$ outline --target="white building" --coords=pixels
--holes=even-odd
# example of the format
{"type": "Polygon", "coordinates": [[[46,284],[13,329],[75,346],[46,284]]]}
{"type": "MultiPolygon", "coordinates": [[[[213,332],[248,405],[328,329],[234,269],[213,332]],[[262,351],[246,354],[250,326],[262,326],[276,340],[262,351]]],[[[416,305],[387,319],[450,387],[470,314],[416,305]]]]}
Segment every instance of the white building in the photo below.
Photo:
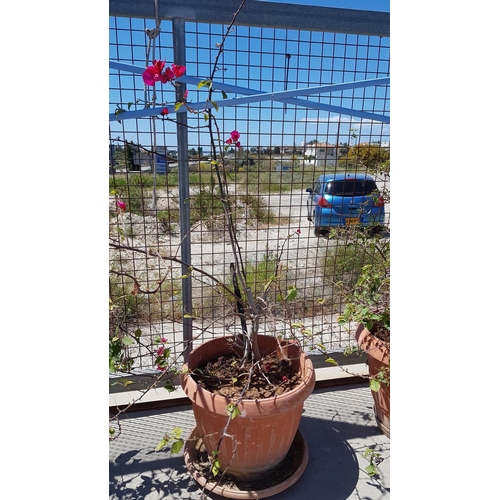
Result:
{"type": "Polygon", "coordinates": [[[339,146],[330,144],[326,142],[316,142],[311,144],[304,144],[305,151],[304,152],[304,157],[305,163],[317,166],[336,165],[338,157],[338,150],[339,146]]]}

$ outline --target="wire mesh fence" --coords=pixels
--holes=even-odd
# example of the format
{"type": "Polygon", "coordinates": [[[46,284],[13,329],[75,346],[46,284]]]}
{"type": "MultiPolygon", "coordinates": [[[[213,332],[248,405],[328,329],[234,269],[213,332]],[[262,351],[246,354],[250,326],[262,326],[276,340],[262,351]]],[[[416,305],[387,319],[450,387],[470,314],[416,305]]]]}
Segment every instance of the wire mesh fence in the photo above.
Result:
{"type": "MultiPolygon", "coordinates": [[[[110,270],[110,335],[140,333],[140,346],[129,347],[130,358],[136,357],[134,367],[154,370],[159,338],[164,338],[179,357],[186,347],[186,324],[191,331],[194,345],[217,335],[230,335],[242,329],[236,310],[230,266],[235,261],[221,201],[221,191],[213,161],[222,163],[246,282],[263,311],[258,331],[289,337],[299,333],[313,353],[340,350],[353,344],[352,324],[341,326],[337,320],[345,305],[345,291],[354,289],[365,265],[375,266],[388,256],[390,225],[390,198],[389,83],[389,37],[280,27],[280,19],[273,19],[274,28],[236,23],[224,41],[228,23],[110,16],[110,96],[109,164],[110,270]],[[377,189],[364,193],[364,206],[335,207],[339,215],[324,226],[320,214],[327,196],[320,196],[319,176],[332,174],[374,179],[377,189]],[[186,66],[186,72],[177,85],[145,87],[139,68],[143,69],[155,59],[186,66]],[[208,91],[202,83],[211,77],[217,84],[213,105],[219,149],[212,147],[204,109],[208,91]],[[194,112],[182,113],[175,105],[182,97],[194,112]],[[226,142],[237,129],[241,147],[226,142]],[[182,217],[189,219],[189,230],[182,232],[182,217]],[[159,108],[161,112],[146,116],[144,109],[159,108]],[[188,144],[179,144],[180,134],[184,134],[188,144]],[[363,212],[379,210],[377,218],[363,212]],[[174,60],[180,53],[184,61],[174,60]]],[[[343,184],[345,199],[355,199],[347,182],[343,184]]],[[[336,180],[328,178],[323,187],[331,190],[336,180]]]]}

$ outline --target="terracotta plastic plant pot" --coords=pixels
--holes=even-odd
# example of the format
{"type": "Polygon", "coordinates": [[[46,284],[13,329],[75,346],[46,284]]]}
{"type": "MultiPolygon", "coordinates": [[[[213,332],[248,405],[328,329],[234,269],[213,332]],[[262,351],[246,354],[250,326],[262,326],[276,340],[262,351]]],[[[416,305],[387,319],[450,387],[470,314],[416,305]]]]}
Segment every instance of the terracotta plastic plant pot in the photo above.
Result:
{"type": "MultiPolygon", "coordinates": [[[[381,369],[386,369],[389,376],[389,360],[390,354],[386,343],[372,335],[361,323],[356,330],[356,339],[360,348],[367,352],[367,358],[368,370],[370,378],[375,376],[379,373],[381,369]]],[[[374,410],[378,425],[381,431],[388,437],[390,437],[390,386],[381,382],[379,392],[372,391],[374,402],[374,410]]]]}
{"type": "MultiPolygon", "coordinates": [[[[276,338],[269,336],[258,335],[260,353],[267,354],[277,351],[279,357],[285,356],[291,360],[300,373],[303,380],[300,386],[288,392],[272,398],[256,400],[244,400],[237,406],[241,414],[231,420],[228,428],[222,440],[218,457],[222,469],[228,467],[226,472],[242,482],[253,482],[274,470],[285,458],[297,433],[304,402],[314,389],[315,375],[312,360],[295,344],[280,340],[281,348],[276,338]]],[[[212,393],[199,386],[189,374],[183,374],[181,382],[182,388],[191,401],[198,431],[208,452],[215,451],[228,420],[227,406],[232,400],[212,393]]],[[[191,372],[196,368],[214,358],[234,352],[231,348],[232,337],[221,337],[209,341],[194,349],[190,354],[184,368],[191,372]]]]}

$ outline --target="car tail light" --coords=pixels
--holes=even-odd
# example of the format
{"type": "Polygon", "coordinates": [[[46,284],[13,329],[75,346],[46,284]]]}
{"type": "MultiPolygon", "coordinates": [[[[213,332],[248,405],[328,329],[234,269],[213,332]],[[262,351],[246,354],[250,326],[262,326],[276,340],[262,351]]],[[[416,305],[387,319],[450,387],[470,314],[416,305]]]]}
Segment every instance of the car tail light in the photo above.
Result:
{"type": "Polygon", "coordinates": [[[380,195],[374,205],[376,207],[380,207],[384,206],[384,199],[382,195],[380,195]]]}
{"type": "Polygon", "coordinates": [[[321,197],[319,197],[318,202],[318,206],[322,207],[323,208],[331,208],[332,206],[325,198],[321,197]]]}

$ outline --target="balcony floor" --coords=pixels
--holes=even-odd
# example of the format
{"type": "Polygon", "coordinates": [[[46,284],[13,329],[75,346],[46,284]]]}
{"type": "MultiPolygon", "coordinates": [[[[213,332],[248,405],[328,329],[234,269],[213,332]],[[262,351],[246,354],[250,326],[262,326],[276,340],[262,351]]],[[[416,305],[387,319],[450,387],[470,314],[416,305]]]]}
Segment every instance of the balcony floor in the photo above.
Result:
{"type": "MultiPolygon", "coordinates": [[[[271,497],[276,500],[302,500],[306,498],[337,500],[358,499],[380,500],[390,498],[390,441],[377,427],[373,413],[373,400],[367,384],[354,384],[337,387],[316,389],[306,401],[300,427],[309,449],[309,460],[305,471],[298,481],[283,492],[271,497]],[[382,462],[378,464],[379,476],[370,477],[364,470],[369,461],[362,456],[367,447],[375,447],[375,451],[381,454],[382,462]]],[[[169,452],[155,452],[154,448],[166,432],[175,427],[183,428],[183,438],[187,437],[195,425],[193,414],[189,405],[171,408],[132,412],[122,422],[122,434],[109,444],[109,499],[114,500],[201,499],[201,492],[187,470],[182,453],[173,455],[169,452]]],[[[218,496],[210,494],[209,499],[218,500],[218,496]]]]}

